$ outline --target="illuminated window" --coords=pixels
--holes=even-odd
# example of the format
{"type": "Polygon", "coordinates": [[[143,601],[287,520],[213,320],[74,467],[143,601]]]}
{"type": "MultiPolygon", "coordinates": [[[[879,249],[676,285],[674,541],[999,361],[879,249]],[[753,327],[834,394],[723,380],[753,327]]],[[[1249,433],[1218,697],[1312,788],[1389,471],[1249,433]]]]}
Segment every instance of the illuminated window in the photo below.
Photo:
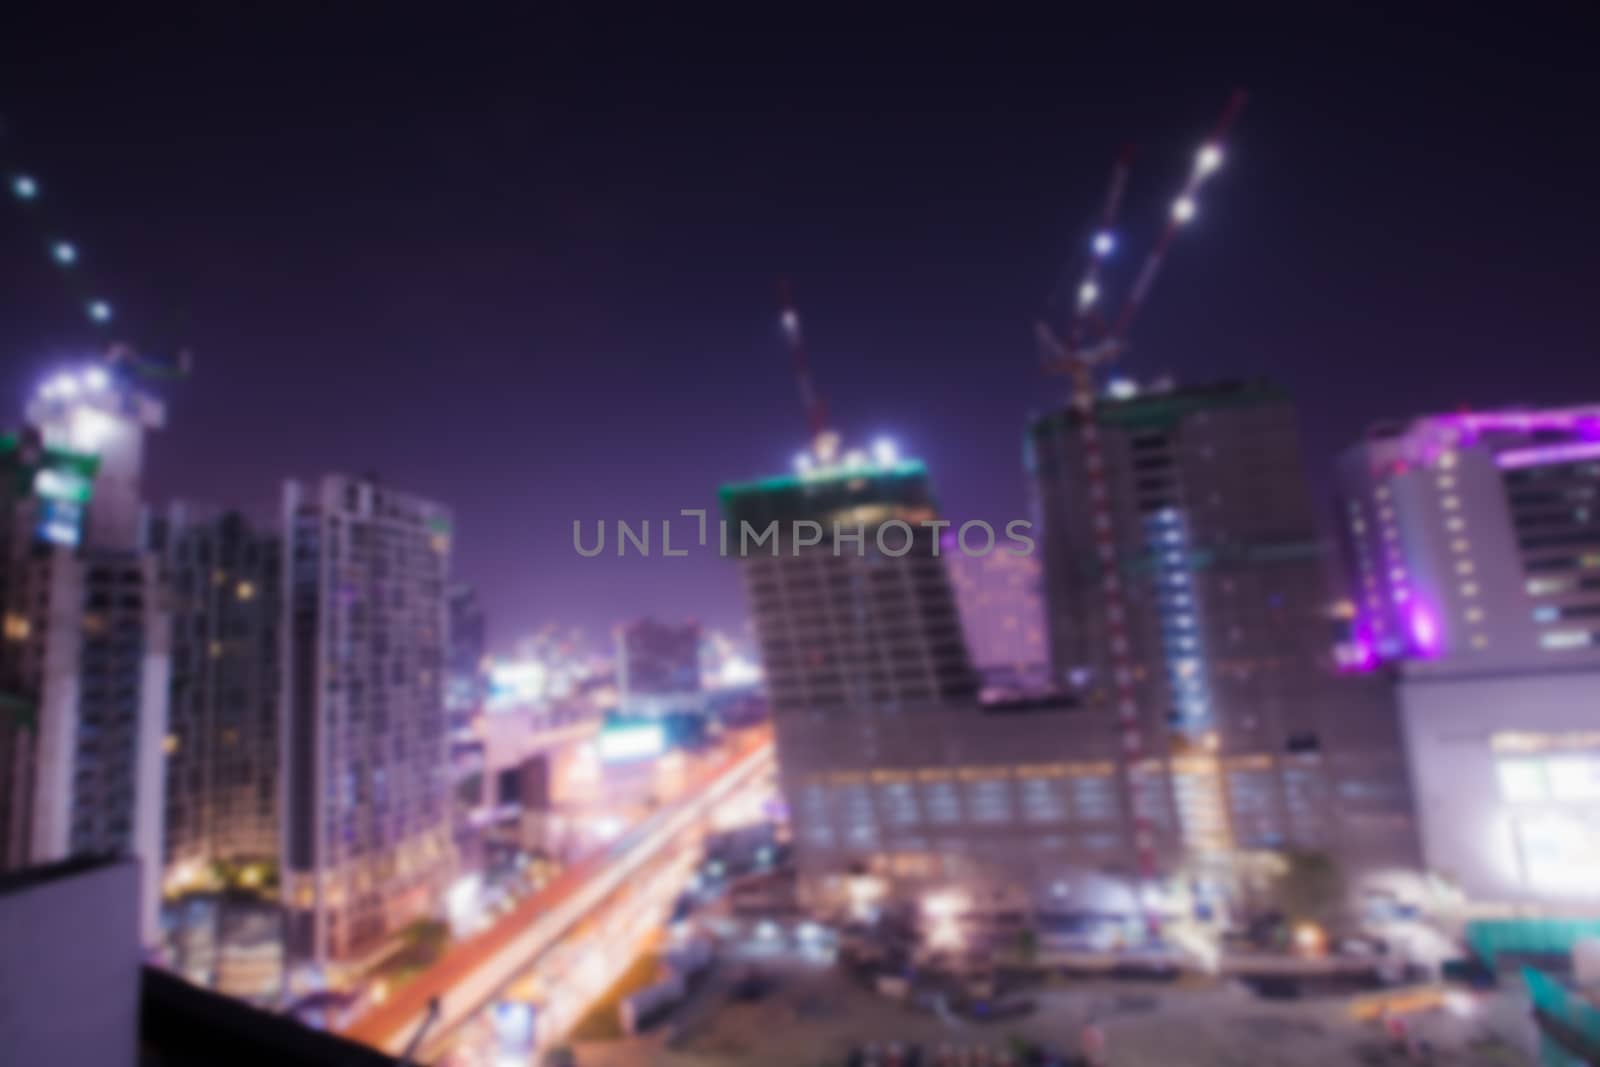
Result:
{"type": "Polygon", "coordinates": [[[1452,495],[1443,497],[1441,501],[1442,506],[1447,510],[1454,510],[1458,509],[1460,505],[1460,501],[1458,497],[1452,495]]]}
{"type": "Polygon", "coordinates": [[[1586,754],[1548,758],[1543,762],[1550,794],[1553,799],[1587,801],[1600,800],[1600,757],[1586,754]]]}
{"type": "Polygon", "coordinates": [[[1457,562],[1456,567],[1457,574],[1471,574],[1474,570],[1474,564],[1469,560],[1462,560],[1457,562]]]}
{"type": "Polygon", "coordinates": [[[1459,589],[1462,596],[1470,598],[1478,595],[1479,589],[1476,583],[1468,582],[1461,585],[1459,589]]]}
{"type": "Polygon", "coordinates": [[[1454,532],[1458,532],[1464,529],[1465,525],[1464,520],[1458,517],[1452,516],[1447,518],[1445,524],[1448,529],[1454,532]]]}
{"type": "Polygon", "coordinates": [[[1547,622],[1556,621],[1560,616],[1560,611],[1556,606],[1550,605],[1541,605],[1533,609],[1532,616],[1535,622],[1547,622]]]}
{"type": "Polygon", "coordinates": [[[1465,610],[1464,616],[1468,622],[1477,622],[1482,621],[1484,614],[1481,608],[1476,606],[1472,606],[1465,610]]]}
{"type": "Polygon", "coordinates": [[[1455,477],[1448,475],[1444,475],[1437,478],[1437,484],[1440,489],[1452,489],[1455,485],[1455,477]]]}
{"type": "Polygon", "coordinates": [[[1471,637],[1470,642],[1473,648],[1480,649],[1486,648],[1488,643],[1487,638],[1482,634],[1476,634],[1471,637]]]}
{"type": "Polygon", "coordinates": [[[1444,469],[1451,469],[1455,467],[1457,463],[1457,455],[1453,452],[1447,451],[1442,453],[1439,459],[1439,466],[1444,469]]]}
{"type": "Polygon", "coordinates": [[[1567,588],[1568,580],[1559,578],[1537,578],[1529,580],[1526,584],[1527,592],[1532,595],[1541,595],[1559,592],[1567,588]]]}
{"type": "Polygon", "coordinates": [[[1465,538],[1458,538],[1452,542],[1452,550],[1459,553],[1464,553],[1470,550],[1470,544],[1465,538]]]}
{"type": "Polygon", "coordinates": [[[1591,643],[1590,635],[1587,631],[1577,630],[1565,630],[1548,632],[1541,635],[1540,640],[1541,647],[1550,650],[1559,650],[1586,647],[1591,643]]]}

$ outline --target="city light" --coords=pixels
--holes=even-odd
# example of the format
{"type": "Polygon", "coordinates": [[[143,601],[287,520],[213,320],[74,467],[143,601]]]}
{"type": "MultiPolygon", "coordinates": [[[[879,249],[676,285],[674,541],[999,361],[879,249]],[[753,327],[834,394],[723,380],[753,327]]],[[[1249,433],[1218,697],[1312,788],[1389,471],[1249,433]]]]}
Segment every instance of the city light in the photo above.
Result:
{"type": "Polygon", "coordinates": [[[1437,649],[1439,637],[1437,624],[1431,612],[1420,604],[1413,604],[1409,623],[1411,636],[1420,652],[1431,653],[1437,649]]]}
{"type": "Polygon", "coordinates": [[[1196,212],[1196,205],[1194,200],[1186,195],[1174,201],[1171,211],[1173,219],[1179,223],[1186,223],[1192,219],[1196,212]]]}
{"type": "Polygon", "coordinates": [[[1223,155],[1221,150],[1216,144],[1206,144],[1198,152],[1196,158],[1196,169],[1200,175],[1209,175],[1220,167],[1223,161],[1223,155]]]}
{"type": "Polygon", "coordinates": [[[59,264],[63,266],[69,266],[77,262],[78,254],[76,248],[72,243],[65,241],[57,241],[52,245],[51,252],[52,258],[59,264]]]}
{"type": "Polygon", "coordinates": [[[1093,303],[1098,298],[1098,288],[1093,281],[1086,281],[1081,286],[1079,290],[1078,297],[1080,307],[1085,307],[1093,303]]]}
{"type": "Polygon", "coordinates": [[[896,445],[890,438],[879,438],[872,446],[874,460],[879,466],[886,467],[895,465],[898,461],[898,453],[896,445]]]}
{"type": "Polygon", "coordinates": [[[39,191],[36,181],[28,175],[18,175],[13,178],[11,185],[14,194],[18,199],[26,201],[35,199],[39,191]]]}
{"type": "Polygon", "coordinates": [[[609,726],[598,735],[598,753],[602,761],[611,763],[626,762],[654,758],[666,750],[666,734],[663,726],[654,722],[609,726]]]}
{"type": "Polygon", "coordinates": [[[103,300],[93,300],[87,306],[87,313],[91,320],[97,323],[105,323],[110,321],[114,315],[109,303],[103,300]]]}
{"type": "Polygon", "coordinates": [[[1108,231],[1101,231],[1094,236],[1092,246],[1094,253],[1101,258],[1110,254],[1115,249],[1115,236],[1108,231]]]}
{"type": "Polygon", "coordinates": [[[96,366],[91,366],[84,371],[81,377],[83,383],[90,391],[102,391],[110,386],[110,374],[102,367],[96,366]]]}

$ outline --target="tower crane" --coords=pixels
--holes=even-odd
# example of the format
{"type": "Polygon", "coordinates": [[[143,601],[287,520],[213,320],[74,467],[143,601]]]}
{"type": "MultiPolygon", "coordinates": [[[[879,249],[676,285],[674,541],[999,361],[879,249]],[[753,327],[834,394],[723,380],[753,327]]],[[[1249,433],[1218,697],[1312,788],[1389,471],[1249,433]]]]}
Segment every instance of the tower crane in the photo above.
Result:
{"type": "MultiPolygon", "coordinates": [[[[1125,353],[1129,331],[1160,271],[1174,238],[1197,213],[1197,197],[1206,180],[1223,165],[1225,139],[1247,100],[1244,91],[1235,91],[1195,156],[1185,182],[1170,205],[1166,225],[1128,290],[1119,311],[1108,319],[1100,314],[1102,264],[1115,252],[1117,241],[1115,227],[1130,167],[1130,154],[1125,150],[1116,161],[1096,229],[1090,234],[1087,261],[1075,294],[1072,318],[1062,337],[1044,320],[1036,328],[1046,372],[1068,375],[1072,383],[1072,406],[1076,410],[1107,629],[1110,636],[1110,665],[1124,757],[1130,764],[1140,759],[1145,747],[1134,683],[1134,665],[1127,633],[1127,612],[1117,554],[1108,479],[1095,417],[1095,373],[1125,353]]],[[[1128,774],[1127,797],[1141,879],[1149,882],[1157,876],[1152,825],[1133,775],[1128,774]]],[[[1154,931],[1155,920],[1147,911],[1146,921],[1154,931]]]]}
{"type": "MultiPolygon", "coordinates": [[[[79,245],[65,236],[51,218],[43,184],[31,173],[18,170],[6,174],[6,184],[12,197],[43,237],[43,245],[51,261],[78,293],[84,315],[93,327],[103,330],[110,329],[116,316],[113,304],[98,293],[84,286],[83,253],[79,245]]],[[[152,357],[137,350],[132,344],[107,339],[102,356],[112,374],[131,380],[160,380],[188,377],[192,364],[191,352],[182,349],[172,357],[152,357]]]]}

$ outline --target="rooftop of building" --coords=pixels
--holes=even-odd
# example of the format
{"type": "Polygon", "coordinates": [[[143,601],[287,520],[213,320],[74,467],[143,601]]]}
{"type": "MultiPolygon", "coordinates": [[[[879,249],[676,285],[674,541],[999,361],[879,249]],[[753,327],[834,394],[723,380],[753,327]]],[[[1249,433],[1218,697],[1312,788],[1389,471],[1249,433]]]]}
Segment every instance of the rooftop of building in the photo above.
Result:
{"type": "Polygon", "coordinates": [[[730,522],[748,521],[761,527],[774,520],[782,522],[809,519],[861,506],[933,507],[935,503],[924,464],[920,460],[895,458],[885,464],[858,455],[852,462],[749,482],[725,485],[718,491],[723,513],[730,522]]]}
{"type": "MultiPolygon", "coordinates": [[[[1273,382],[1263,379],[1221,381],[1191,386],[1162,385],[1142,391],[1127,391],[1130,386],[1098,398],[1095,405],[1095,419],[1100,424],[1136,429],[1157,429],[1171,427],[1193,413],[1223,409],[1288,404],[1291,398],[1285,389],[1273,382]]],[[[1036,437],[1078,424],[1081,417],[1076,407],[1069,405],[1036,418],[1029,428],[1029,434],[1036,437]]]]}

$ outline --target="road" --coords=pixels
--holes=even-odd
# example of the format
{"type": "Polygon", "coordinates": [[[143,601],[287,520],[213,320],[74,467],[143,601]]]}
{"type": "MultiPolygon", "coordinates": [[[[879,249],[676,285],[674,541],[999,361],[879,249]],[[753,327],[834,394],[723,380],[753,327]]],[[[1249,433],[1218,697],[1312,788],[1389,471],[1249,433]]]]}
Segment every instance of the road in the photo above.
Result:
{"type": "Polygon", "coordinates": [[[763,733],[700,769],[679,799],[639,823],[595,854],[568,869],[541,890],[519,901],[515,908],[489,928],[453,946],[434,965],[347,1026],[344,1036],[392,1052],[401,1052],[422,1021],[431,1000],[439,999],[439,1016],[429,1029],[428,1045],[485,1006],[536,961],[581,928],[586,918],[640,869],[678,842],[684,832],[706,821],[717,807],[773,765],[771,737],[763,733]]]}

